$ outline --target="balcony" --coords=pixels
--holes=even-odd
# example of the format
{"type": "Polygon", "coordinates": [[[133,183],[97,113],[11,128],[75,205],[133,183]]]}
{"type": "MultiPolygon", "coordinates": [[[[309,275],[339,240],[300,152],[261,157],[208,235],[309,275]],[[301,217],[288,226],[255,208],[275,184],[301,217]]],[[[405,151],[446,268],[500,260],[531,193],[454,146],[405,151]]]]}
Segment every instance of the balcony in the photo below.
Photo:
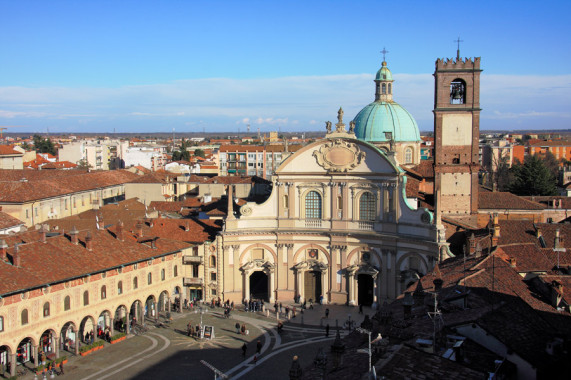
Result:
{"type": "Polygon", "coordinates": [[[361,230],[365,230],[372,231],[374,226],[374,222],[368,221],[359,221],[358,224],[359,229],[361,230]]]}
{"type": "Polygon", "coordinates": [[[321,228],[322,224],[322,223],[321,219],[306,219],[305,222],[305,227],[308,228],[321,228]]]}
{"type": "Polygon", "coordinates": [[[203,285],[203,279],[199,277],[184,277],[183,280],[183,284],[184,286],[195,285],[203,285]]]}
{"type": "Polygon", "coordinates": [[[183,258],[183,264],[202,264],[203,262],[203,258],[202,256],[198,256],[184,255],[183,258]]]}

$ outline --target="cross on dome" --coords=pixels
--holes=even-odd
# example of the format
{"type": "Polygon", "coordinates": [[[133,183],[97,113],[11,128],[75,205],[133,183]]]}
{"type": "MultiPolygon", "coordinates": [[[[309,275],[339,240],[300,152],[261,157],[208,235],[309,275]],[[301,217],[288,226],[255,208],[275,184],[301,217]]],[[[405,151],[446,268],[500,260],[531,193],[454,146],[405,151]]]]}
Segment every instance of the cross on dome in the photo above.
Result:
{"type": "Polygon", "coordinates": [[[381,52],[383,55],[383,61],[386,61],[386,54],[390,52],[389,51],[388,52],[384,46],[383,49],[381,52]]]}

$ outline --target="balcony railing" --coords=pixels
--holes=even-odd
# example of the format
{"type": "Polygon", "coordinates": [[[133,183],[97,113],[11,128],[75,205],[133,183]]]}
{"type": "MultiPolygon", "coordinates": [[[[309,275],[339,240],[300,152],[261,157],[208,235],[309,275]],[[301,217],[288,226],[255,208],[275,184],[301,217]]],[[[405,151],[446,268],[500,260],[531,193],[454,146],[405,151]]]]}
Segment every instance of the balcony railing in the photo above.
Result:
{"type": "Polygon", "coordinates": [[[305,222],[305,227],[308,228],[321,228],[322,224],[322,223],[321,219],[306,219],[305,222]]]}
{"type": "Polygon", "coordinates": [[[184,255],[183,258],[183,264],[202,264],[203,262],[203,258],[202,256],[198,256],[184,255]]]}
{"type": "Polygon", "coordinates": [[[369,221],[359,221],[358,224],[360,230],[373,230],[374,224],[373,222],[369,221]]]}
{"type": "Polygon", "coordinates": [[[184,277],[183,280],[183,285],[187,286],[188,285],[202,285],[203,283],[203,279],[199,277],[184,277]]]}

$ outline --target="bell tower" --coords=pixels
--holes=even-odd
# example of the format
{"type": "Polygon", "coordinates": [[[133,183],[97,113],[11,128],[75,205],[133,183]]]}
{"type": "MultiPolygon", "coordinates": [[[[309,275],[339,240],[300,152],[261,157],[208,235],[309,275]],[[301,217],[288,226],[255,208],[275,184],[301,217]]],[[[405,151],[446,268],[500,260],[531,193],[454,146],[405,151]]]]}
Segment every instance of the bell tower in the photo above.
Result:
{"type": "Polygon", "coordinates": [[[480,57],[461,59],[459,49],[455,60],[445,59],[437,59],[434,75],[435,79],[434,130],[435,142],[434,165],[437,224],[441,224],[441,215],[468,215],[477,213],[478,207],[479,138],[480,106],[479,102],[480,86],[480,57]]]}

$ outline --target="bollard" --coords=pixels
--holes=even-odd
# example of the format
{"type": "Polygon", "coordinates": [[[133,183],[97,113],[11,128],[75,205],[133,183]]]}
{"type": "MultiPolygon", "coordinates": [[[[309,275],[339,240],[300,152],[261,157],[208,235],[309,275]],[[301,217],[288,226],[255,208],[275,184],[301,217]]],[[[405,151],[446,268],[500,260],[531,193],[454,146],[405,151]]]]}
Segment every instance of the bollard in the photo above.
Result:
{"type": "Polygon", "coordinates": [[[267,309],[265,310],[266,314],[266,317],[269,318],[269,310],[267,309]]]}

